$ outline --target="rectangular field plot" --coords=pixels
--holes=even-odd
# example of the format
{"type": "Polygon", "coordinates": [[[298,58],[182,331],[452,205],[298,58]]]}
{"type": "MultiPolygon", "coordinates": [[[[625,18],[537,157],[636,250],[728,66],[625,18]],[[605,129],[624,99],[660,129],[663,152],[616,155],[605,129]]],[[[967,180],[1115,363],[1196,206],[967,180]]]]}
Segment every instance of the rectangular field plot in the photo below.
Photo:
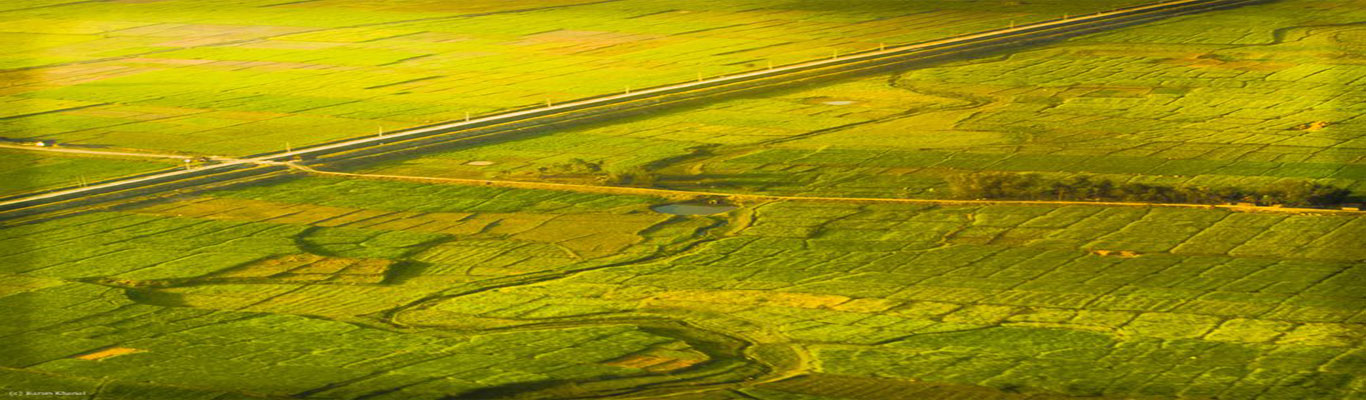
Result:
{"type": "Polygon", "coordinates": [[[176,167],[178,163],[173,160],[169,161],[138,159],[126,159],[90,156],[75,156],[57,155],[53,153],[0,148],[0,192],[0,196],[14,195],[26,192],[65,186],[75,186],[83,182],[95,182],[100,180],[176,167]]]}

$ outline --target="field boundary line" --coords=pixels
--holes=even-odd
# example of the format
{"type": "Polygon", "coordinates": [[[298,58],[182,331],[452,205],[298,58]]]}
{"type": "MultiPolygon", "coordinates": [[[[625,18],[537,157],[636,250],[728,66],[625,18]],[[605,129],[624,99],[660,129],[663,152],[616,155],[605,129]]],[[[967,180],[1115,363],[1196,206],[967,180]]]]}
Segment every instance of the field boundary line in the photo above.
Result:
{"type": "Polygon", "coordinates": [[[166,154],[135,152],[105,151],[47,147],[41,147],[29,145],[20,145],[0,144],[0,149],[9,149],[42,152],[49,152],[73,154],[118,157],[159,158],[189,160],[197,158],[193,156],[172,154],[166,154]]]}
{"type": "Polygon", "coordinates": [[[648,196],[672,199],[694,199],[702,197],[720,197],[735,201],[761,202],[766,201],[792,201],[882,204],[954,205],[1075,206],[1158,208],[1221,209],[1238,212],[1253,212],[1304,214],[1366,215],[1366,211],[1331,209],[1235,205],[1222,204],[1218,205],[1202,204],[1099,201],[1003,200],[910,199],[818,196],[791,196],[695,191],[673,189],[630,187],[524,181],[412,176],[402,175],[352,173],[321,170],[297,163],[283,163],[293,169],[307,174],[376,180],[405,181],[534,190],[560,191],[595,194],[648,196]]]}

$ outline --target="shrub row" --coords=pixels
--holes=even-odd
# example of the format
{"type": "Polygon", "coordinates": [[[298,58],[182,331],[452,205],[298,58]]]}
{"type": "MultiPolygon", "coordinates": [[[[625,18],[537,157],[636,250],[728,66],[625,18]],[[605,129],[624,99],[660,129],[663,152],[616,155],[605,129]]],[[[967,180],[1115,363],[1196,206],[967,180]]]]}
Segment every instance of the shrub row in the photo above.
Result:
{"type": "Polygon", "coordinates": [[[999,172],[978,172],[951,176],[946,179],[953,195],[960,198],[1092,201],[1131,201],[1173,203],[1218,204],[1234,202],[1246,202],[1264,205],[1321,206],[1343,204],[1351,193],[1346,189],[1300,180],[1284,180],[1257,188],[1221,187],[1216,188],[1189,185],[1169,186],[1135,183],[1117,183],[1111,180],[1078,175],[1059,180],[1047,178],[1039,174],[1022,174],[999,172]]]}

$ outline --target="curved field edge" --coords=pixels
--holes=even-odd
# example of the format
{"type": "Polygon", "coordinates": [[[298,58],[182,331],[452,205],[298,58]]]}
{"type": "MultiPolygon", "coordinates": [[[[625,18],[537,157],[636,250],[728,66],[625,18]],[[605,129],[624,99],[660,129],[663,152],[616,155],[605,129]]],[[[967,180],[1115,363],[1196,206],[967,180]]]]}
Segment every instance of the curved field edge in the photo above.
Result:
{"type": "Polygon", "coordinates": [[[490,188],[440,187],[404,183],[307,178],[263,186],[6,229],[8,304],[23,312],[11,316],[12,374],[35,380],[110,380],[108,399],[125,390],[229,392],[242,385],[259,388],[247,395],[335,398],[435,398],[462,393],[494,397],[658,396],[779,396],[783,393],[860,398],[834,384],[802,384],[810,373],[849,377],[864,387],[881,380],[947,385],[942,391],[1133,397],[1330,398],[1360,392],[1362,254],[1353,240],[1365,226],[1355,217],[1248,214],[1206,210],[1122,209],[1099,207],[949,207],[779,203],[749,204],[724,216],[677,217],[652,213],[647,206],[658,200],[490,188]],[[600,252],[573,241],[585,233],[620,232],[623,248],[600,252]],[[253,385],[257,375],[225,374],[238,367],[291,378],[276,386],[253,385]],[[78,357],[112,348],[137,351],[95,361],[78,357]],[[170,365],[183,366],[177,374],[156,378],[170,365]],[[203,382],[192,388],[175,387],[180,379],[203,382]]]}

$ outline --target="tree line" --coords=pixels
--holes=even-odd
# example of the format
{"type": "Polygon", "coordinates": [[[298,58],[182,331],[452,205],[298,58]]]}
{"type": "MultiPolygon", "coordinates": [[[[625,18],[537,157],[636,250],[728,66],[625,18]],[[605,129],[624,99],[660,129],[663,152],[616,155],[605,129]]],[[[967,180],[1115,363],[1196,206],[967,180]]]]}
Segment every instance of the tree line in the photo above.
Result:
{"type": "Polygon", "coordinates": [[[1309,206],[1323,206],[1338,205],[1346,202],[1351,194],[1349,190],[1306,180],[1283,180],[1264,186],[1252,188],[1230,187],[1211,187],[1188,185],[1171,186],[1128,182],[1118,183],[1108,179],[1079,175],[1061,179],[1050,179],[1035,173],[977,172],[947,177],[950,191],[955,197],[973,199],[1051,200],[1068,201],[1109,201],[1208,204],[1219,204],[1245,202],[1262,205],[1309,206]]]}

